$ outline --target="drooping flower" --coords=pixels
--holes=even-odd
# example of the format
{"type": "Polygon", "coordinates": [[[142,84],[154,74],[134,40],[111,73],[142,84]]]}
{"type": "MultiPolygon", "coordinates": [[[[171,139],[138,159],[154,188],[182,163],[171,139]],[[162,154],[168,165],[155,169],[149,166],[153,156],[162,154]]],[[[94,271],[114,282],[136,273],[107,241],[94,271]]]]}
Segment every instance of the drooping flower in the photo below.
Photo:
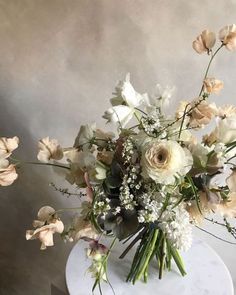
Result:
{"type": "Polygon", "coordinates": [[[52,246],[54,245],[53,238],[53,234],[56,233],[62,233],[64,229],[64,226],[62,222],[63,221],[57,220],[55,222],[41,227],[35,230],[28,230],[26,233],[26,239],[28,240],[39,239],[41,243],[41,250],[45,250],[47,247],[52,246]]]}
{"type": "Polygon", "coordinates": [[[192,45],[194,50],[198,53],[201,54],[205,52],[209,52],[213,47],[214,46],[216,41],[216,37],[214,32],[210,32],[209,30],[204,30],[196,39],[193,43],[192,45]]]}
{"type": "Polygon", "coordinates": [[[230,25],[228,25],[222,28],[219,32],[219,38],[225,46],[229,51],[233,51],[236,50],[236,25],[234,24],[230,25]]]}
{"type": "Polygon", "coordinates": [[[55,211],[52,207],[48,206],[44,206],[39,210],[38,215],[38,220],[34,220],[33,225],[34,227],[38,227],[34,230],[27,230],[26,233],[26,240],[28,240],[39,239],[41,243],[41,250],[45,250],[47,247],[52,246],[54,245],[53,238],[53,234],[56,233],[62,233],[64,229],[64,225],[62,221],[55,215],[55,211]]]}
{"type": "Polygon", "coordinates": [[[56,139],[51,139],[51,141],[49,137],[47,137],[40,140],[38,145],[39,149],[39,151],[37,157],[39,161],[47,163],[48,162],[52,159],[55,160],[59,160],[63,158],[63,151],[61,147],[56,139]]]}
{"type": "Polygon", "coordinates": [[[141,162],[142,170],[142,174],[144,178],[150,178],[158,183],[165,184],[173,184],[175,181],[175,179],[186,174],[192,167],[193,161],[191,154],[189,150],[180,146],[176,141],[166,140],[158,141],[160,140],[154,140],[149,143],[145,145],[142,154],[141,162]]]}
{"type": "Polygon", "coordinates": [[[223,82],[217,79],[213,78],[206,78],[205,80],[204,78],[203,84],[204,88],[204,92],[206,92],[210,94],[212,93],[219,94],[220,91],[223,87],[223,82]]]}
{"type": "Polygon", "coordinates": [[[15,137],[12,138],[0,137],[0,159],[7,158],[11,155],[14,150],[18,147],[19,142],[19,138],[15,136],[15,137]]]}

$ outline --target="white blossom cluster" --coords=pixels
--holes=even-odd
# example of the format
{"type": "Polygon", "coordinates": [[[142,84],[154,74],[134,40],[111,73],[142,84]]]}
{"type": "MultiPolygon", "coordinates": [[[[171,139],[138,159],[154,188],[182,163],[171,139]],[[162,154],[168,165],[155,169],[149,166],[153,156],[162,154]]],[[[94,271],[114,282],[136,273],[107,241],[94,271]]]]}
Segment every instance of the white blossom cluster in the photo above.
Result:
{"type": "Polygon", "coordinates": [[[139,197],[139,203],[142,205],[143,209],[139,210],[138,215],[138,219],[140,223],[148,223],[157,221],[159,219],[163,206],[163,196],[159,192],[155,192],[155,194],[153,195],[149,193],[144,193],[140,196],[139,197]]]}
{"type": "Polygon", "coordinates": [[[171,210],[171,206],[168,206],[164,212],[162,213],[160,223],[160,227],[167,236],[167,237],[174,247],[180,250],[186,251],[191,247],[192,241],[192,226],[190,222],[189,215],[189,214],[185,209],[183,204],[181,204],[172,209],[171,210]]]}
{"type": "Polygon", "coordinates": [[[142,117],[141,122],[143,128],[146,134],[151,136],[155,135],[155,131],[158,131],[158,129],[160,126],[160,122],[158,118],[148,117],[142,117]]]}
{"type": "Polygon", "coordinates": [[[131,137],[129,138],[127,138],[123,144],[123,146],[122,157],[124,158],[124,162],[125,164],[129,164],[131,160],[134,153],[134,145],[131,137]]]}
{"type": "Polygon", "coordinates": [[[132,210],[137,204],[135,200],[135,197],[131,191],[130,186],[135,183],[136,178],[133,178],[132,175],[135,176],[137,175],[133,173],[134,174],[129,175],[129,174],[124,175],[121,187],[120,188],[120,194],[119,199],[120,197],[121,205],[125,207],[124,208],[128,210],[128,209],[132,210]]]}
{"type": "Polygon", "coordinates": [[[108,198],[104,198],[106,199],[102,199],[98,201],[94,204],[94,208],[93,209],[95,214],[98,215],[102,214],[103,218],[105,217],[107,213],[111,208],[109,202],[110,204],[110,199],[108,198]]]}

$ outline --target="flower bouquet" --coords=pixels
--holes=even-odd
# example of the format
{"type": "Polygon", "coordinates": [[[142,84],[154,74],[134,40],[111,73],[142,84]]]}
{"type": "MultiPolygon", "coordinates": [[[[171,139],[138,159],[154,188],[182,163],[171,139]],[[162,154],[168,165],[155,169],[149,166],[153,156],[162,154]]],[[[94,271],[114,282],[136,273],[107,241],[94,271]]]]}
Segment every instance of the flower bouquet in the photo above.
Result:
{"type": "MultiPolygon", "coordinates": [[[[115,243],[119,242],[127,245],[120,258],[124,258],[133,246],[136,250],[126,281],[134,284],[138,279],[147,282],[150,262],[155,258],[159,278],[162,278],[164,270],[171,270],[171,264],[174,260],[182,276],[186,274],[179,251],[190,249],[192,238],[192,227],[196,226],[201,229],[201,223],[205,220],[224,227],[235,239],[236,229],[228,219],[236,216],[236,165],[234,161],[236,157],[236,107],[231,105],[217,107],[209,98],[211,94],[219,93],[223,86],[223,82],[208,75],[212,61],[221,49],[236,50],[236,25],[223,27],[219,34],[220,43],[217,49],[213,50],[216,40],[215,34],[207,30],[203,31],[192,44],[194,49],[198,54],[208,53],[209,61],[198,96],[191,101],[182,101],[174,114],[168,114],[167,110],[169,101],[174,88],[169,87],[162,89],[158,84],[154,95],[138,93],[131,84],[129,74],[118,84],[110,101],[112,106],[102,116],[109,122],[116,123],[118,127],[116,135],[110,132],[105,132],[97,128],[95,124],[81,126],[72,148],[62,148],[58,141],[47,137],[40,140],[37,165],[54,166],[63,171],[66,179],[77,191],[70,191],[51,184],[55,190],[67,196],[78,195],[81,199],[80,207],[55,210],[49,206],[41,207],[33,224],[34,229],[26,232],[26,240],[40,239],[42,251],[53,244],[53,233],[59,233],[65,241],[77,241],[82,239],[87,242],[87,255],[91,260],[90,271],[95,280],[93,290],[98,286],[101,293],[101,281],[108,282],[108,261],[115,243]],[[65,226],[61,220],[63,212],[67,210],[75,211],[70,224],[65,226]],[[203,129],[207,126],[215,125],[212,132],[197,138],[197,131],[203,129]],[[213,213],[222,215],[221,223],[212,218],[213,213]],[[104,239],[110,239],[110,246],[104,246],[104,239]],[[219,183],[219,174],[223,183],[219,183]]],[[[17,177],[16,169],[21,163],[10,156],[18,144],[18,138],[1,138],[0,140],[0,186],[10,185],[17,177]]]]}

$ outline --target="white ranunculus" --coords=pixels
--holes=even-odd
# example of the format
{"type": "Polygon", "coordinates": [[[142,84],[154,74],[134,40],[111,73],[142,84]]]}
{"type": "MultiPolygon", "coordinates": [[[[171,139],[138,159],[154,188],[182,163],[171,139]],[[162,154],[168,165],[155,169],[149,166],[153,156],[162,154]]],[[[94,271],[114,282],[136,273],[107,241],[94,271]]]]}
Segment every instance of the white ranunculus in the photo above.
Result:
{"type": "Polygon", "coordinates": [[[155,182],[165,184],[174,184],[175,180],[180,176],[184,176],[191,169],[193,162],[192,156],[189,150],[180,146],[176,141],[166,140],[158,141],[160,140],[154,140],[145,145],[142,154],[141,163],[142,169],[142,173],[144,178],[152,178],[155,182]]]}
{"type": "Polygon", "coordinates": [[[233,116],[222,119],[221,118],[218,122],[218,124],[214,132],[217,142],[220,142],[226,144],[232,142],[236,140],[236,115],[233,116]]]}
{"type": "Polygon", "coordinates": [[[19,138],[15,136],[15,137],[12,138],[0,137],[0,158],[6,158],[10,156],[13,150],[15,150],[18,146],[19,142],[19,138]]]}

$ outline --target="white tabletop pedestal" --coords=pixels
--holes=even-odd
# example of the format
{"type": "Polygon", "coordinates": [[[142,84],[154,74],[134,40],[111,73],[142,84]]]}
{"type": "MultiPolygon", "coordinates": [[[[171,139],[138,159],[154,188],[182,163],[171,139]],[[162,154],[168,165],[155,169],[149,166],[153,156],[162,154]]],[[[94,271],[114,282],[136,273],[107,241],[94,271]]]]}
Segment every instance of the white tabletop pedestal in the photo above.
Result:
{"type": "MultiPolygon", "coordinates": [[[[120,260],[118,257],[123,252],[118,242],[109,259],[110,259],[108,276],[116,295],[142,295],[146,294],[151,295],[234,295],[232,279],[228,270],[223,262],[216,252],[205,243],[198,240],[195,240],[190,250],[182,255],[185,265],[187,273],[186,277],[181,277],[177,270],[173,261],[173,271],[164,273],[163,279],[159,281],[157,272],[152,265],[149,269],[149,278],[148,283],[138,282],[134,285],[125,282],[126,276],[128,274],[135,248],[131,250],[124,259],[120,260]]],[[[86,256],[84,248],[86,244],[79,242],[73,249],[70,254],[66,267],[66,281],[68,289],[70,295],[88,295],[93,293],[91,291],[94,281],[86,271],[91,262],[86,256]]],[[[104,295],[111,295],[112,292],[108,284],[102,283],[102,290],[104,295]]],[[[99,294],[98,289],[94,294],[99,294]]]]}

